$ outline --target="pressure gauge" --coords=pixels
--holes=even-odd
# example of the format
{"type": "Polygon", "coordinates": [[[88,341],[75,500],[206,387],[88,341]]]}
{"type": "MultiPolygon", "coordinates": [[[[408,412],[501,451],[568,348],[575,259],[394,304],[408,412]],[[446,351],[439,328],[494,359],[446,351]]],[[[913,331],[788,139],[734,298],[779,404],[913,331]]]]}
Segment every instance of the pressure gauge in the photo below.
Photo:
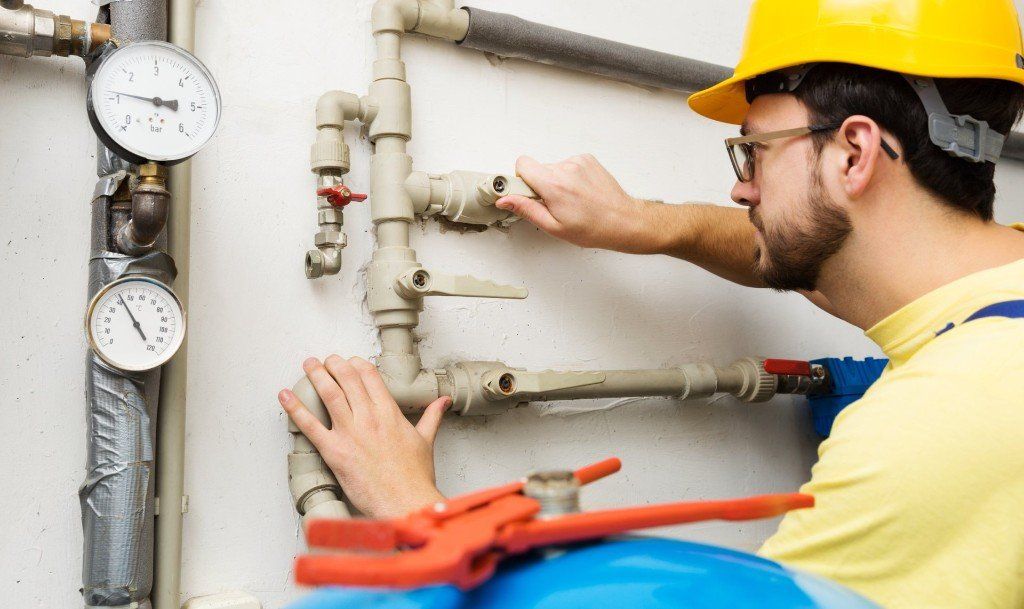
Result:
{"type": "Polygon", "coordinates": [[[110,53],[102,60],[92,77],[87,102],[89,119],[100,140],[123,159],[136,164],[152,161],[174,164],[193,156],[212,139],[221,117],[221,99],[216,83],[207,68],[194,56],[173,44],[157,41],[143,41],[129,44],[110,53]]]}
{"type": "Polygon", "coordinates": [[[86,321],[86,328],[90,346],[102,360],[116,368],[127,371],[145,371],[161,366],[169,360],[180,347],[185,336],[186,324],[185,313],[179,300],[169,287],[153,279],[129,276],[110,283],[98,292],[89,305],[86,321]]]}

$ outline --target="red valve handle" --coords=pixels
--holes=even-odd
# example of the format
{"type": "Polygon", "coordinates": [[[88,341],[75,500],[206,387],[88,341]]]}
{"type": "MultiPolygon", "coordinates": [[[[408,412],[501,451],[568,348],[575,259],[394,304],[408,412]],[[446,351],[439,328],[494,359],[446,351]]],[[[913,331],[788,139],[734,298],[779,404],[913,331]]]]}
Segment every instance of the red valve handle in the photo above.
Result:
{"type": "Polygon", "coordinates": [[[811,362],[794,360],[774,359],[766,359],[763,364],[765,372],[775,375],[799,376],[812,377],[811,362]]]}
{"type": "Polygon", "coordinates": [[[336,207],[343,207],[354,201],[365,201],[369,196],[365,194],[353,193],[349,188],[343,185],[338,185],[340,186],[320,188],[316,191],[318,196],[326,197],[329,203],[336,207]]]}

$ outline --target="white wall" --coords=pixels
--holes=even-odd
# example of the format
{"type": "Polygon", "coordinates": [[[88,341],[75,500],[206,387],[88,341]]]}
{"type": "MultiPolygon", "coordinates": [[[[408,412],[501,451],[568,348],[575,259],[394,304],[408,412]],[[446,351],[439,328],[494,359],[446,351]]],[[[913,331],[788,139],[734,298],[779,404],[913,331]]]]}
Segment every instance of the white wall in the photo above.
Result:
{"type": "MultiPolygon", "coordinates": [[[[363,305],[360,271],[373,251],[368,208],[357,203],[345,214],[349,245],[341,275],[312,282],[303,278],[302,259],[315,231],[313,179],[307,168],[314,100],[329,88],[365,93],[374,56],[369,29],[370,0],[210,1],[199,3],[198,52],[219,79],[226,112],[217,139],[195,160],[187,477],[190,511],[186,518],[183,584],[186,597],[233,589],[247,589],[273,609],[297,597],[289,568],[303,547],[286,484],[285,456],[291,440],[274,394],[297,379],[304,356],[377,353],[376,335],[363,305]]],[[[0,59],[0,410],[5,418],[0,445],[0,589],[8,606],[27,609],[79,606],[81,536],[76,490],[84,471],[83,317],[88,253],[88,202],[94,183],[93,139],[85,117],[81,61],[0,59]]],[[[677,260],[582,250],[551,240],[524,222],[505,233],[442,234],[434,222],[413,229],[413,244],[427,266],[529,286],[526,302],[431,299],[421,318],[422,353],[428,366],[459,358],[497,359],[534,369],[654,367],[707,359],[723,364],[747,353],[798,358],[877,353],[859,331],[816,310],[799,297],[738,288],[677,260]]],[[[414,138],[409,147],[419,170],[508,170],[521,152],[550,162],[585,150],[596,154],[633,194],[668,200],[727,202],[732,175],[720,140],[734,130],[693,115],[681,94],[643,89],[517,60],[494,66],[480,53],[412,36],[405,45],[414,105],[414,138]]],[[[564,418],[526,409],[499,417],[447,421],[437,443],[441,490],[456,493],[512,479],[533,468],[577,466],[611,454],[623,458],[624,472],[589,489],[583,500],[591,508],[794,490],[807,477],[816,444],[802,399],[779,398],[767,405],[743,406],[728,398],[710,404],[647,400],[607,412],[564,418]]],[[[665,0],[626,2],[476,0],[475,6],[730,66],[737,57],[748,1],[716,2],[665,0]]],[[[752,550],[774,530],[774,522],[703,524],[671,530],[669,534],[752,550]]],[[[1024,182],[1023,166],[1009,161],[999,171],[1001,220],[1024,217],[1016,191],[1024,182]]],[[[370,146],[351,132],[354,190],[366,190],[370,146]]],[[[84,0],[53,0],[47,7],[88,19],[94,8],[84,0]]]]}

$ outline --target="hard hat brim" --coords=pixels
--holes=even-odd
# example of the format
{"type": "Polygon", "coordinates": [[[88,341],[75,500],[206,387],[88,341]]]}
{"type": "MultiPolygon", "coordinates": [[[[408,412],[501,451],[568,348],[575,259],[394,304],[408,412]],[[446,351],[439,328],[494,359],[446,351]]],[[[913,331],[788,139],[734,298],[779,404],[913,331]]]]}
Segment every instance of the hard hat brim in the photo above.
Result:
{"type": "Polygon", "coordinates": [[[692,94],[688,99],[688,103],[691,109],[699,114],[716,121],[737,125],[743,123],[749,110],[749,105],[746,100],[745,89],[745,83],[748,78],[734,75],[728,79],[702,91],[692,94]]]}
{"type": "Polygon", "coordinates": [[[695,112],[714,120],[732,124],[741,124],[749,111],[744,84],[747,80],[773,71],[809,63],[824,62],[846,63],[895,72],[937,78],[990,78],[1024,84],[1024,69],[1018,68],[1016,53],[1010,50],[974,43],[968,43],[918,35],[890,28],[843,25],[836,25],[786,38],[762,50],[758,57],[750,58],[738,65],[733,76],[707,89],[695,93],[688,98],[689,105],[695,112]],[[904,49],[904,53],[896,53],[895,49],[904,49]],[[882,54],[878,49],[889,50],[882,54]]]}

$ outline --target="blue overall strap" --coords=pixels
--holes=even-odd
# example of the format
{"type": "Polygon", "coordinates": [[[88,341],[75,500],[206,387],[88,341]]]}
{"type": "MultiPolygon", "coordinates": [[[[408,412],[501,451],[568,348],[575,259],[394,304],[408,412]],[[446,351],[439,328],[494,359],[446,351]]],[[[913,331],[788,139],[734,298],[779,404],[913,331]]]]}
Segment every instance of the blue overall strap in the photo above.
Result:
{"type": "MultiPolygon", "coordinates": [[[[974,313],[961,323],[967,323],[975,320],[987,318],[997,317],[1013,319],[1024,319],[1024,300],[1015,300],[996,303],[987,306],[974,313]]],[[[951,322],[940,331],[935,334],[939,336],[956,327],[956,325],[951,322]]]]}
{"type": "Polygon", "coordinates": [[[997,303],[987,306],[968,317],[963,323],[965,323],[979,319],[993,317],[999,317],[1015,319],[1019,319],[1024,318],[1024,300],[1015,300],[997,303]]]}

